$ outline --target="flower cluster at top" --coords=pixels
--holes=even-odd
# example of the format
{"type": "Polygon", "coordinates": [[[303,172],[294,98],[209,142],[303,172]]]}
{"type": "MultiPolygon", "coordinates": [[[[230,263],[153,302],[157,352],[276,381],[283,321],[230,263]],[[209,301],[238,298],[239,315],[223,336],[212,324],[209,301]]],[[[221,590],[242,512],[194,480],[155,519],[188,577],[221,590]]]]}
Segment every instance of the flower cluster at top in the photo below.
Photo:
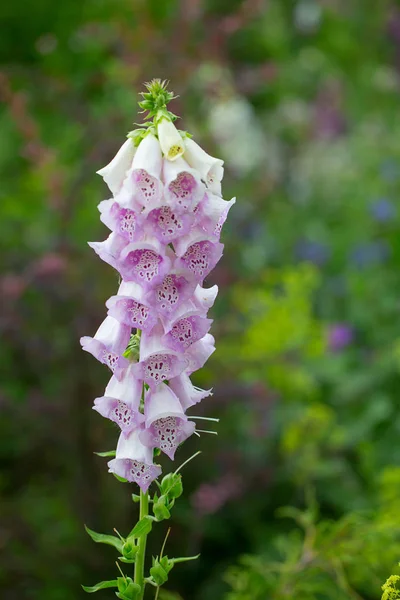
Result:
{"type": "Polygon", "coordinates": [[[106,301],[107,316],[93,337],[82,337],[81,346],[110,368],[112,375],[103,396],[96,399],[93,408],[105,417],[116,423],[121,430],[115,458],[108,463],[109,471],[131,482],[136,482],[145,493],[151,482],[161,474],[161,468],[153,462],[154,450],[159,449],[173,460],[177,447],[195,432],[195,425],[185,411],[212,393],[193,386],[190,375],[202,367],[215,349],[213,336],[209,332],[212,321],[206,316],[217,295],[218,287],[203,288],[205,278],[221,258],[224,246],[219,241],[222,226],[235,199],[226,202],[221,196],[221,182],[223,175],[223,161],[210,156],[187,135],[178,131],[173,122],[175,118],[166,108],[165,87],[157,81],[158,89],[148,85],[149,93],[142,104],[154,119],[151,125],[131,133],[113,160],[99,172],[114,196],[99,203],[100,219],[112,231],[105,241],[88,243],[102,259],[117,270],[121,278],[117,294],[106,301]]]}

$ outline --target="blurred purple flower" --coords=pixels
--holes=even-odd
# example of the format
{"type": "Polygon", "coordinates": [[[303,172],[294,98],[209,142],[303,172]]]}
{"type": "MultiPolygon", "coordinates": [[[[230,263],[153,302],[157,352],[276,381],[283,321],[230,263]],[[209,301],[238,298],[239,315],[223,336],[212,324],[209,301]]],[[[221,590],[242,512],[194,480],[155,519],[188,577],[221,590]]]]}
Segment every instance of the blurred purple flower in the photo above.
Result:
{"type": "Polygon", "coordinates": [[[390,221],[394,217],[396,213],[396,209],[394,205],[391,201],[386,198],[381,198],[373,203],[370,208],[370,212],[373,218],[377,221],[383,223],[390,221]]]}
{"type": "Polygon", "coordinates": [[[319,242],[315,242],[307,239],[302,239],[296,244],[295,253],[297,258],[303,261],[307,261],[312,263],[318,266],[322,266],[327,262],[330,257],[330,250],[328,246],[319,242]]]}
{"type": "Polygon", "coordinates": [[[361,268],[371,265],[381,263],[388,259],[390,255],[390,248],[387,243],[380,240],[357,245],[352,251],[350,255],[350,261],[358,267],[361,268]]]}
{"type": "Polygon", "coordinates": [[[228,473],[215,482],[216,483],[201,484],[192,497],[192,503],[198,513],[203,515],[215,513],[227,503],[231,499],[240,495],[243,489],[243,483],[240,477],[232,473],[228,473]]]}
{"type": "Polygon", "coordinates": [[[336,352],[341,350],[347,346],[352,342],[353,338],[353,332],[352,328],[348,325],[344,323],[338,323],[331,326],[328,332],[328,346],[331,351],[336,352]]]}

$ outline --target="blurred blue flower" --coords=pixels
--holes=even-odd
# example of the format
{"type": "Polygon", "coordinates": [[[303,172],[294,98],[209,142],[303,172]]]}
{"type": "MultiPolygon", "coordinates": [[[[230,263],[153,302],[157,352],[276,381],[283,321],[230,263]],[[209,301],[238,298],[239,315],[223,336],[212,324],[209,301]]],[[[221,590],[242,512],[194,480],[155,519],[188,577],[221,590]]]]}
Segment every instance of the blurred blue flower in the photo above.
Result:
{"type": "Polygon", "coordinates": [[[350,255],[350,261],[358,267],[362,268],[370,265],[382,263],[390,257],[390,248],[387,243],[380,240],[371,242],[359,244],[353,249],[350,255]]]}
{"type": "Polygon", "coordinates": [[[381,198],[371,204],[370,208],[370,212],[373,218],[378,221],[383,223],[389,221],[396,216],[396,208],[394,204],[389,199],[385,198],[381,198]]]}
{"type": "Polygon", "coordinates": [[[303,261],[307,261],[312,263],[318,266],[322,266],[329,260],[330,256],[330,251],[329,247],[325,244],[319,242],[315,242],[307,239],[301,239],[296,245],[295,250],[295,254],[297,258],[303,261]]]}
{"type": "Polygon", "coordinates": [[[344,323],[338,323],[331,326],[328,333],[328,346],[330,350],[335,352],[341,350],[347,346],[352,342],[353,338],[353,332],[352,328],[348,325],[344,323]]]}

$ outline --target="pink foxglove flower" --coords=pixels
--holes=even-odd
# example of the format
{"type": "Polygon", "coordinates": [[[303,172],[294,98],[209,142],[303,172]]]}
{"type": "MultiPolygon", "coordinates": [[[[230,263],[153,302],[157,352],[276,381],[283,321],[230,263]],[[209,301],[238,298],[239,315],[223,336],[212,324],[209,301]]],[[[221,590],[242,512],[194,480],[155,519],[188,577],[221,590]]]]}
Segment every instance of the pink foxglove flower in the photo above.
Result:
{"type": "Polygon", "coordinates": [[[140,429],[136,429],[126,436],[121,432],[117,447],[115,459],[108,462],[109,472],[113,473],[131,482],[137,483],[145,493],[149,486],[161,473],[161,468],[157,465],[153,465],[153,451],[142,443],[139,438],[140,429]]]}
{"type": "Polygon", "coordinates": [[[101,175],[111,191],[115,196],[121,189],[129,168],[131,167],[133,158],[136,150],[132,140],[128,138],[120,149],[117,154],[108,165],[96,172],[101,175]]]}
{"type": "Polygon", "coordinates": [[[185,441],[194,432],[195,426],[194,422],[189,421],[178,398],[171,388],[165,384],[161,384],[153,391],[149,390],[145,396],[145,428],[139,435],[140,440],[146,445],[152,448],[158,448],[173,460],[176,451],[179,445],[185,441]]]}
{"type": "MultiPolygon", "coordinates": [[[[95,399],[93,408],[118,426],[121,431],[115,458],[108,463],[110,472],[139,485],[144,493],[161,472],[161,468],[152,461],[157,448],[173,460],[179,447],[196,429],[186,412],[211,394],[211,390],[203,390],[193,385],[191,375],[201,368],[215,350],[215,339],[209,332],[213,321],[207,315],[218,294],[218,286],[208,287],[207,278],[222,256],[221,229],[235,200],[226,201],[221,196],[221,182],[223,175],[223,161],[207,154],[199,145],[176,129],[173,114],[156,106],[154,124],[131,133],[113,160],[99,172],[114,196],[99,203],[100,219],[111,232],[106,240],[89,244],[100,257],[117,271],[121,279],[118,290],[106,303],[108,315],[93,337],[82,337],[82,347],[111,369],[113,374],[102,396],[95,399]]],[[[144,105],[152,101],[150,92],[144,105]]],[[[157,90],[164,90],[163,84],[158,84],[157,90]]]]}

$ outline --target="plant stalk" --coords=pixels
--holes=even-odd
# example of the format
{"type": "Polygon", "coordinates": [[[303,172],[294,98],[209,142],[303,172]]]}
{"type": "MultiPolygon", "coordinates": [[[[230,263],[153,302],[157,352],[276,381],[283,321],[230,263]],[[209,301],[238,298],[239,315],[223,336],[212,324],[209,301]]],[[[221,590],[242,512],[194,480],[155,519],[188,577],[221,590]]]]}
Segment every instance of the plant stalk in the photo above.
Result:
{"type": "MultiPolygon", "coordinates": [[[[138,540],[138,551],[136,557],[135,563],[134,582],[138,584],[141,588],[141,594],[139,600],[143,600],[144,596],[145,581],[144,580],[144,573],[145,557],[147,537],[147,533],[141,536],[138,540]]],[[[148,515],[149,503],[149,497],[148,492],[144,493],[145,492],[140,491],[140,519],[141,519],[148,515]]]]}

